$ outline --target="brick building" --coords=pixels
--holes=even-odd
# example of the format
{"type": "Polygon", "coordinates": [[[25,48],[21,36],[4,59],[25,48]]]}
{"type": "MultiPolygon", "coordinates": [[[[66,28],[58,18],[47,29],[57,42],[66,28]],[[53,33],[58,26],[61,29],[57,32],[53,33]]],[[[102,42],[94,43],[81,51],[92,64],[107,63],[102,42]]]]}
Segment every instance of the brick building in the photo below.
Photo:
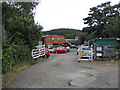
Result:
{"type": "Polygon", "coordinates": [[[43,36],[43,41],[42,39],[43,43],[43,45],[44,43],[47,48],[48,46],[49,45],[62,45],[60,44],[65,43],[65,39],[64,36],[56,35],[46,35],[48,36],[43,36]]]}

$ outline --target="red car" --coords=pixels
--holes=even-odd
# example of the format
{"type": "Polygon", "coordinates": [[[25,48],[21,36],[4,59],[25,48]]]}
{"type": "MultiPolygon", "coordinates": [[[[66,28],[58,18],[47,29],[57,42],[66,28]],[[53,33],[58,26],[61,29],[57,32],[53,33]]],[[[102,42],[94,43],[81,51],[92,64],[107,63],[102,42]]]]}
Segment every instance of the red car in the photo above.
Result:
{"type": "Polygon", "coordinates": [[[45,58],[50,56],[50,53],[48,49],[46,47],[45,49],[45,55],[44,56],[45,58]]]}
{"type": "Polygon", "coordinates": [[[68,51],[67,50],[62,48],[63,47],[57,47],[54,52],[57,53],[67,53],[68,51]]]}
{"type": "MultiPolygon", "coordinates": [[[[48,49],[46,47],[45,49],[45,55],[43,57],[45,58],[50,56],[50,53],[48,49]]],[[[44,51],[39,52],[41,51],[37,52],[36,53],[36,54],[40,54],[42,56],[44,53],[44,51]]]]}

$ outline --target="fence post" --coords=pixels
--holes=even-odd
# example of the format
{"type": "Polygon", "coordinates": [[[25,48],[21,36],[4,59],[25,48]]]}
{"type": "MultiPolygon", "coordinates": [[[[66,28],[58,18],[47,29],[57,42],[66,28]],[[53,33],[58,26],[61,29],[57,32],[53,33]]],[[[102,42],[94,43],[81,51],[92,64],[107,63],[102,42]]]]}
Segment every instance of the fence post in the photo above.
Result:
{"type": "Polygon", "coordinates": [[[96,43],[94,43],[94,59],[95,61],[97,57],[96,56],[96,43]]]}

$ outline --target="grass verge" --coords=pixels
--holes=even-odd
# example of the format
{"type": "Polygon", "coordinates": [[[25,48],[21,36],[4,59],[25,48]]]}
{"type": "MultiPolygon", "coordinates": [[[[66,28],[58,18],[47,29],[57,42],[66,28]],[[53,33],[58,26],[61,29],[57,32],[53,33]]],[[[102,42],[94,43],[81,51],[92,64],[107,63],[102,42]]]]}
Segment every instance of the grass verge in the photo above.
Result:
{"type": "Polygon", "coordinates": [[[26,69],[32,65],[28,64],[25,64],[27,65],[24,65],[20,66],[22,65],[17,65],[13,67],[13,69],[8,72],[7,73],[2,75],[2,86],[3,88],[8,87],[6,86],[10,84],[10,80],[11,82],[14,78],[15,80],[15,77],[26,69]]]}
{"type": "Polygon", "coordinates": [[[43,58],[39,58],[37,59],[32,63],[31,63],[27,62],[29,63],[25,62],[19,63],[15,65],[12,69],[5,74],[2,75],[2,87],[5,88],[10,84],[10,82],[16,78],[16,76],[23,72],[24,70],[31,67],[31,66],[40,62],[43,61],[43,58]]]}

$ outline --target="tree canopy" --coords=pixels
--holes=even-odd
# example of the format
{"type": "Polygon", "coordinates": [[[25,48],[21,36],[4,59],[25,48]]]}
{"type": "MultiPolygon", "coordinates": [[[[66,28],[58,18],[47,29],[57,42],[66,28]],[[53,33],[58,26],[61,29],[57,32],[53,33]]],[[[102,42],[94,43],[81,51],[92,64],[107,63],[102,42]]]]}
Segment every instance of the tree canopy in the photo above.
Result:
{"type": "Polygon", "coordinates": [[[58,35],[65,36],[66,39],[75,39],[75,36],[78,36],[81,31],[81,30],[72,29],[66,28],[58,28],[60,29],[55,29],[48,31],[44,31],[43,34],[46,35],[58,35]]]}
{"type": "Polygon", "coordinates": [[[111,3],[112,2],[104,2],[106,3],[101,3],[101,4],[91,8],[90,9],[88,16],[89,17],[83,18],[84,22],[84,24],[88,24],[86,25],[88,26],[83,28],[81,33],[79,35],[79,43],[82,44],[85,42],[83,41],[87,41],[93,38],[101,38],[99,37],[106,38],[120,38],[120,17],[118,13],[118,8],[120,8],[120,4],[117,4],[112,6],[111,3]]]}
{"type": "MultiPolygon", "coordinates": [[[[113,32],[115,31],[116,33],[117,27],[120,26],[118,23],[120,22],[116,21],[116,20],[118,16],[118,12],[117,10],[119,6],[120,8],[120,4],[117,4],[112,6],[111,3],[112,2],[105,2],[107,3],[103,3],[99,5],[98,5],[95,7],[90,8],[90,10],[88,15],[89,16],[83,19],[84,20],[84,24],[87,24],[88,26],[83,28],[83,30],[81,31],[86,32],[89,34],[94,34],[94,37],[99,37],[97,38],[102,37],[119,37],[118,35],[109,36],[111,35],[108,35],[107,31],[111,31],[111,34],[112,35],[112,31],[113,32]],[[111,26],[114,26],[116,27],[114,28],[115,27],[110,28],[108,27],[112,25],[110,24],[115,24],[111,26]],[[119,25],[117,26],[115,25],[119,25]]],[[[119,29],[118,31],[120,31],[119,29]]]]}
{"type": "Polygon", "coordinates": [[[30,2],[3,2],[2,5],[2,14],[3,24],[2,22],[5,32],[5,38],[6,36],[4,43],[3,41],[2,60],[2,67],[3,73],[7,72],[8,70],[12,69],[13,66],[17,64],[23,64],[21,63],[25,62],[32,64],[35,63],[35,60],[32,59],[31,54],[31,50],[36,46],[41,39],[42,34],[41,31],[44,28],[41,25],[37,24],[35,24],[34,18],[34,14],[33,10],[36,6],[38,3],[30,2]]]}

